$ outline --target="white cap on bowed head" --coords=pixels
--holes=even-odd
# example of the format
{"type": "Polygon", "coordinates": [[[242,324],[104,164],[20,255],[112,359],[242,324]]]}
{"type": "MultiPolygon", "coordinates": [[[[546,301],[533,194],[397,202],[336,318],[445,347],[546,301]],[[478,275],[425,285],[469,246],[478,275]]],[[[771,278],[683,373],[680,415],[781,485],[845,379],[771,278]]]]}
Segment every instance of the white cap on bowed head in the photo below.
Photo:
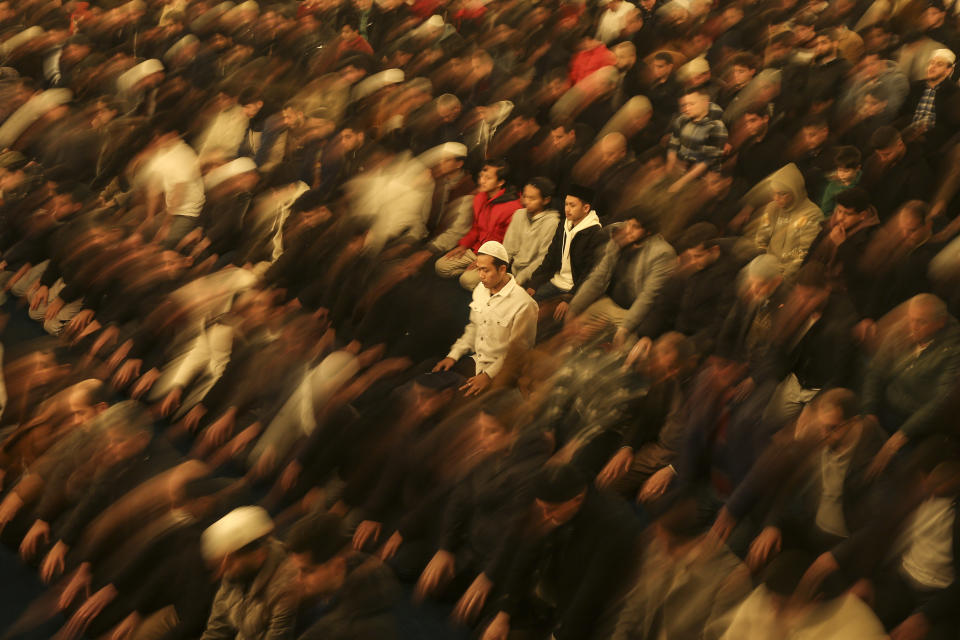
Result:
{"type": "Polygon", "coordinates": [[[498,259],[504,262],[509,262],[509,256],[507,251],[501,243],[494,241],[487,241],[480,246],[477,253],[483,255],[488,255],[498,259]]]}

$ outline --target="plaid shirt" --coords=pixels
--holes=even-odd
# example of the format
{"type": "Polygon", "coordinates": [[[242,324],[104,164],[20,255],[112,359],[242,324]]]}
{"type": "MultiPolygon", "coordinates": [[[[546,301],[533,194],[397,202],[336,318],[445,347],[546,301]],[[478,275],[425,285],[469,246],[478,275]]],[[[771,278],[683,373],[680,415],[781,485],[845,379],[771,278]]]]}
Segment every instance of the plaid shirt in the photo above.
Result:
{"type": "Polygon", "coordinates": [[[721,118],[723,111],[716,105],[711,102],[707,116],[697,121],[693,121],[689,118],[681,114],[675,117],[672,124],[672,132],[669,142],[669,149],[676,152],[679,159],[692,164],[705,163],[711,168],[718,168],[721,162],[724,147],[727,141],[728,132],[721,118]]]}
{"type": "Polygon", "coordinates": [[[928,85],[925,89],[917,105],[913,119],[912,124],[918,126],[922,126],[928,130],[933,128],[936,122],[935,105],[935,99],[937,87],[931,87],[928,85]]]}

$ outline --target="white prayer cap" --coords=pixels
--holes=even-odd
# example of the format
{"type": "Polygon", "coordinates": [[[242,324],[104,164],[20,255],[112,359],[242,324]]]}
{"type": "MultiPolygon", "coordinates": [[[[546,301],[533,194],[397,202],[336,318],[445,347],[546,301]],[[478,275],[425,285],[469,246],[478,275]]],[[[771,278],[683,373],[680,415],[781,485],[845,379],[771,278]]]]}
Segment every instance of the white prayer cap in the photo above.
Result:
{"type": "Polygon", "coordinates": [[[678,79],[684,81],[711,70],[708,62],[705,57],[699,56],[694,58],[682,66],[677,73],[678,79]]]}
{"type": "Polygon", "coordinates": [[[241,157],[233,160],[211,170],[203,178],[205,190],[211,190],[228,180],[244,173],[257,170],[255,162],[250,157],[241,157]]]}
{"type": "Polygon", "coordinates": [[[164,67],[161,61],[157,59],[151,58],[140,63],[123,73],[117,80],[117,88],[120,93],[124,93],[131,90],[135,85],[147,77],[155,73],[159,73],[164,71],[164,67]]]}
{"type": "Polygon", "coordinates": [[[215,561],[267,535],[273,531],[274,525],[266,510],[258,506],[243,506],[235,509],[208,527],[202,535],[201,543],[203,557],[209,561],[215,561]]]}
{"type": "Polygon", "coordinates": [[[930,60],[941,60],[952,66],[956,60],[956,55],[950,50],[945,48],[941,48],[934,51],[931,56],[930,60]]]}
{"type": "Polygon", "coordinates": [[[224,17],[225,20],[233,20],[241,14],[245,12],[252,12],[259,13],[260,8],[258,3],[254,0],[246,0],[246,1],[230,9],[224,17]]]}
{"type": "Polygon", "coordinates": [[[501,243],[494,241],[487,241],[480,246],[477,253],[479,254],[491,256],[509,264],[509,256],[507,251],[501,243]]]}
{"type": "Polygon", "coordinates": [[[196,31],[204,29],[214,21],[225,14],[230,10],[235,7],[235,3],[230,0],[224,0],[210,9],[204,12],[190,23],[190,28],[196,31]]]}
{"type": "Polygon", "coordinates": [[[420,162],[428,167],[435,166],[445,159],[450,157],[457,158],[464,158],[469,154],[466,145],[456,142],[448,142],[443,144],[436,146],[422,153],[419,157],[420,162]]]}
{"type": "Polygon", "coordinates": [[[656,10],[657,15],[666,15],[675,11],[683,11],[689,13],[691,9],[691,0],[672,0],[666,3],[656,10]]]}
{"type": "Polygon", "coordinates": [[[9,38],[0,45],[0,55],[6,56],[33,40],[41,36],[45,33],[44,29],[38,26],[32,26],[16,34],[9,38]]]}
{"type": "Polygon", "coordinates": [[[164,60],[169,62],[176,56],[186,47],[199,42],[198,38],[192,34],[187,34],[181,38],[173,45],[172,45],[164,55],[164,60]]]}
{"type": "Polygon", "coordinates": [[[372,75],[359,82],[353,89],[353,101],[360,100],[390,85],[397,84],[403,82],[405,77],[403,70],[399,69],[388,69],[372,75]]]}
{"type": "Polygon", "coordinates": [[[443,17],[438,14],[433,14],[425,23],[426,27],[440,28],[444,27],[445,23],[443,17]]]}

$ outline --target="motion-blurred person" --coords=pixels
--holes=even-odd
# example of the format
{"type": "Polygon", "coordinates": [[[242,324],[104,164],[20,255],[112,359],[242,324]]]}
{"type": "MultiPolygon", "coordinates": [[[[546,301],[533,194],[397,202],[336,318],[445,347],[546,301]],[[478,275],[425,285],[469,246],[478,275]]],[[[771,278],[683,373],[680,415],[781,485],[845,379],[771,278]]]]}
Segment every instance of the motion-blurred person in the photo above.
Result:
{"type": "Polygon", "coordinates": [[[656,221],[632,208],[619,216],[619,224],[612,228],[611,236],[598,263],[570,302],[567,321],[579,317],[582,321],[600,323],[605,327],[615,327],[614,346],[623,346],[649,312],[654,301],[675,269],[676,254],[672,247],[659,235],[656,221]]]}
{"type": "Polygon", "coordinates": [[[275,526],[266,512],[260,507],[246,506],[235,509],[211,525],[204,531],[201,541],[203,555],[207,562],[217,567],[223,578],[214,599],[211,611],[201,638],[205,640],[251,640],[259,638],[291,638],[294,632],[297,603],[296,584],[297,570],[288,560],[287,553],[280,542],[271,536],[275,526]]]}

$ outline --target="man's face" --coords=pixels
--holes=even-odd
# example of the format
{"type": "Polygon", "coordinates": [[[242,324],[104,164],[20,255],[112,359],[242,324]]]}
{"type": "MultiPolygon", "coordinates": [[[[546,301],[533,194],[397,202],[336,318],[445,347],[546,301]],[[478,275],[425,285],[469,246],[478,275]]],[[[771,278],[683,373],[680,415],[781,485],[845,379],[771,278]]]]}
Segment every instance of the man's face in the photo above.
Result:
{"type": "Polygon", "coordinates": [[[589,203],[585,203],[575,196],[568,195],[565,199],[565,218],[575,225],[579,222],[589,213],[590,207],[589,203]]]}
{"type": "Polygon", "coordinates": [[[853,420],[845,420],[841,408],[834,405],[823,402],[817,409],[816,417],[819,427],[828,447],[834,449],[841,443],[853,424],[853,420]]]}
{"type": "Polygon", "coordinates": [[[480,281],[484,286],[491,290],[497,288],[500,284],[506,272],[506,266],[495,267],[494,258],[488,255],[480,254],[477,259],[477,270],[480,281]]]}
{"type": "Polygon", "coordinates": [[[931,58],[928,64],[927,69],[926,78],[929,83],[937,84],[949,77],[953,70],[953,65],[940,58],[931,58]]]}
{"type": "Polygon", "coordinates": [[[228,554],[224,560],[223,567],[223,577],[230,580],[235,580],[245,578],[254,575],[262,565],[264,559],[264,555],[261,550],[257,550],[243,553],[234,553],[228,554]]]}
{"type": "Polygon", "coordinates": [[[773,202],[782,209],[788,209],[794,202],[794,196],[791,192],[779,189],[774,189],[773,194],[773,202]]]}
{"type": "Polygon", "coordinates": [[[707,115],[709,108],[709,98],[707,95],[698,93],[690,93],[681,97],[679,103],[681,113],[692,120],[697,120],[701,119],[707,115]]]}
{"type": "Polygon", "coordinates": [[[907,318],[907,325],[910,338],[917,344],[923,344],[929,342],[934,336],[944,325],[943,319],[937,317],[935,312],[926,305],[921,303],[912,302],[908,305],[907,318]]]}
{"type": "Polygon", "coordinates": [[[817,36],[814,42],[814,52],[816,57],[819,58],[829,57],[835,54],[837,44],[830,39],[828,36],[817,36]]]}
{"type": "Polygon", "coordinates": [[[897,222],[897,227],[904,244],[908,246],[916,246],[920,244],[926,232],[926,226],[923,220],[913,214],[903,211],[898,215],[897,222]]]}
{"type": "Polygon", "coordinates": [[[497,175],[497,168],[485,164],[478,177],[478,187],[481,192],[491,193],[497,190],[502,186],[503,182],[497,175]]]}
{"type": "Polygon", "coordinates": [[[521,199],[523,205],[526,209],[528,214],[532,215],[541,212],[544,208],[546,201],[543,197],[539,189],[532,185],[527,184],[524,188],[521,199]]]}
{"type": "Polygon", "coordinates": [[[328,595],[336,592],[343,584],[346,574],[346,563],[338,556],[320,564],[313,564],[309,554],[290,554],[290,562],[297,571],[298,581],[304,593],[308,597],[313,596],[328,595]]]}
{"type": "Polygon", "coordinates": [[[848,231],[854,228],[862,219],[862,215],[853,208],[838,204],[835,206],[834,213],[836,223],[848,231]]]}
{"type": "Polygon", "coordinates": [[[744,116],[743,125],[745,131],[749,137],[753,137],[762,133],[769,119],[752,113],[748,113],[744,116]]]}
{"type": "Polygon", "coordinates": [[[693,268],[697,272],[701,271],[714,262],[717,256],[715,251],[719,251],[714,247],[708,248],[703,245],[691,248],[686,251],[686,260],[693,268]]]}
{"type": "Polygon", "coordinates": [[[476,423],[478,442],[478,448],[482,454],[487,455],[504,449],[509,443],[509,433],[502,423],[491,415],[482,412],[478,415],[476,423]]]}
{"type": "Polygon", "coordinates": [[[810,126],[802,128],[802,135],[805,147],[810,150],[819,148],[826,140],[828,133],[828,128],[820,126],[810,126]]]}
{"type": "Polygon", "coordinates": [[[652,65],[652,72],[654,77],[657,81],[661,81],[667,78],[673,70],[673,65],[661,59],[655,59],[652,65]]]}
{"type": "Polygon", "coordinates": [[[575,134],[572,128],[568,131],[562,127],[555,127],[550,133],[551,141],[554,147],[559,150],[565,150],[571,146],[575,140],[575,134]]]}
{"type": "Polygon", "coordinates": [[[886,102],[878,100],[874,95],[866,94],[861,102],[860,113],[864,118],[869,118],[880,114],[886,106],[886,102]]]}
{"type": "Polygon", "coordinates": [[[645,231],[639,221],[631,218],[625,221],[623,225],[617,229],[614,235],[614,239],[620,247],[624,247],[629,246],[638,242],[644,237],[645,231]]]}
{"type": "Polygon", "coordinates": [[[733,65],[731,72],[731,80],[735,88],[743,88],[754,76],[756,72],[755,70],[743,65],[733,65]]]}
{"type": "Polygon", "coordinates": [[[436,177],[442,177],[451,175],[460,169],[463,163],[462,159],[450,156],[447,156],[440,161],[436,166],[435,173],[436,177]]]}
{"type": "Polygon", "coordinates": [[[935,28],[943,24],[946,14],[945,12],[934,6],[929,6],[921,15],[920,22],[922,29],[930,29],[935,28]]]}
{"type": "Polygon", "coordinates": [[[446,104],[444,105],[438,105],[436,108],[437,115],[441,122],[445,124],[453,123],[459,117],[461,110],[460,104],[446,104]]]}
{"type": "Polygon", "coordinates": [[[350,40],[355,38],[360,34],[353,26],[349,25],[343,25],[340,30],[340,36],[345,40],[350,40]]]}
{"type": "Polygon", "coordinates": [[[361,146],[363,139],[363,135],[350,128],[346,128],[341,131],[340,138],[340,142],[341,146],[344,151],[353,151],[361,146]]]}
{"type": "Polygon", "coordinates": [[[884,149],[876,149],[875,152],[878,158],[883,165],[888,165],[893,163],[900,159],[906,151],[906,147],[902,140],[898,138],[895,143],[884,149]]]}
{"type": "Polygon", "coordinates": [[[544,522],[556,527],[567,523],[577,514],[585,497],[585,492],[578,496],[565,502],[555,503],[548,502],[538,499],[535,502],[544,522]]]}

